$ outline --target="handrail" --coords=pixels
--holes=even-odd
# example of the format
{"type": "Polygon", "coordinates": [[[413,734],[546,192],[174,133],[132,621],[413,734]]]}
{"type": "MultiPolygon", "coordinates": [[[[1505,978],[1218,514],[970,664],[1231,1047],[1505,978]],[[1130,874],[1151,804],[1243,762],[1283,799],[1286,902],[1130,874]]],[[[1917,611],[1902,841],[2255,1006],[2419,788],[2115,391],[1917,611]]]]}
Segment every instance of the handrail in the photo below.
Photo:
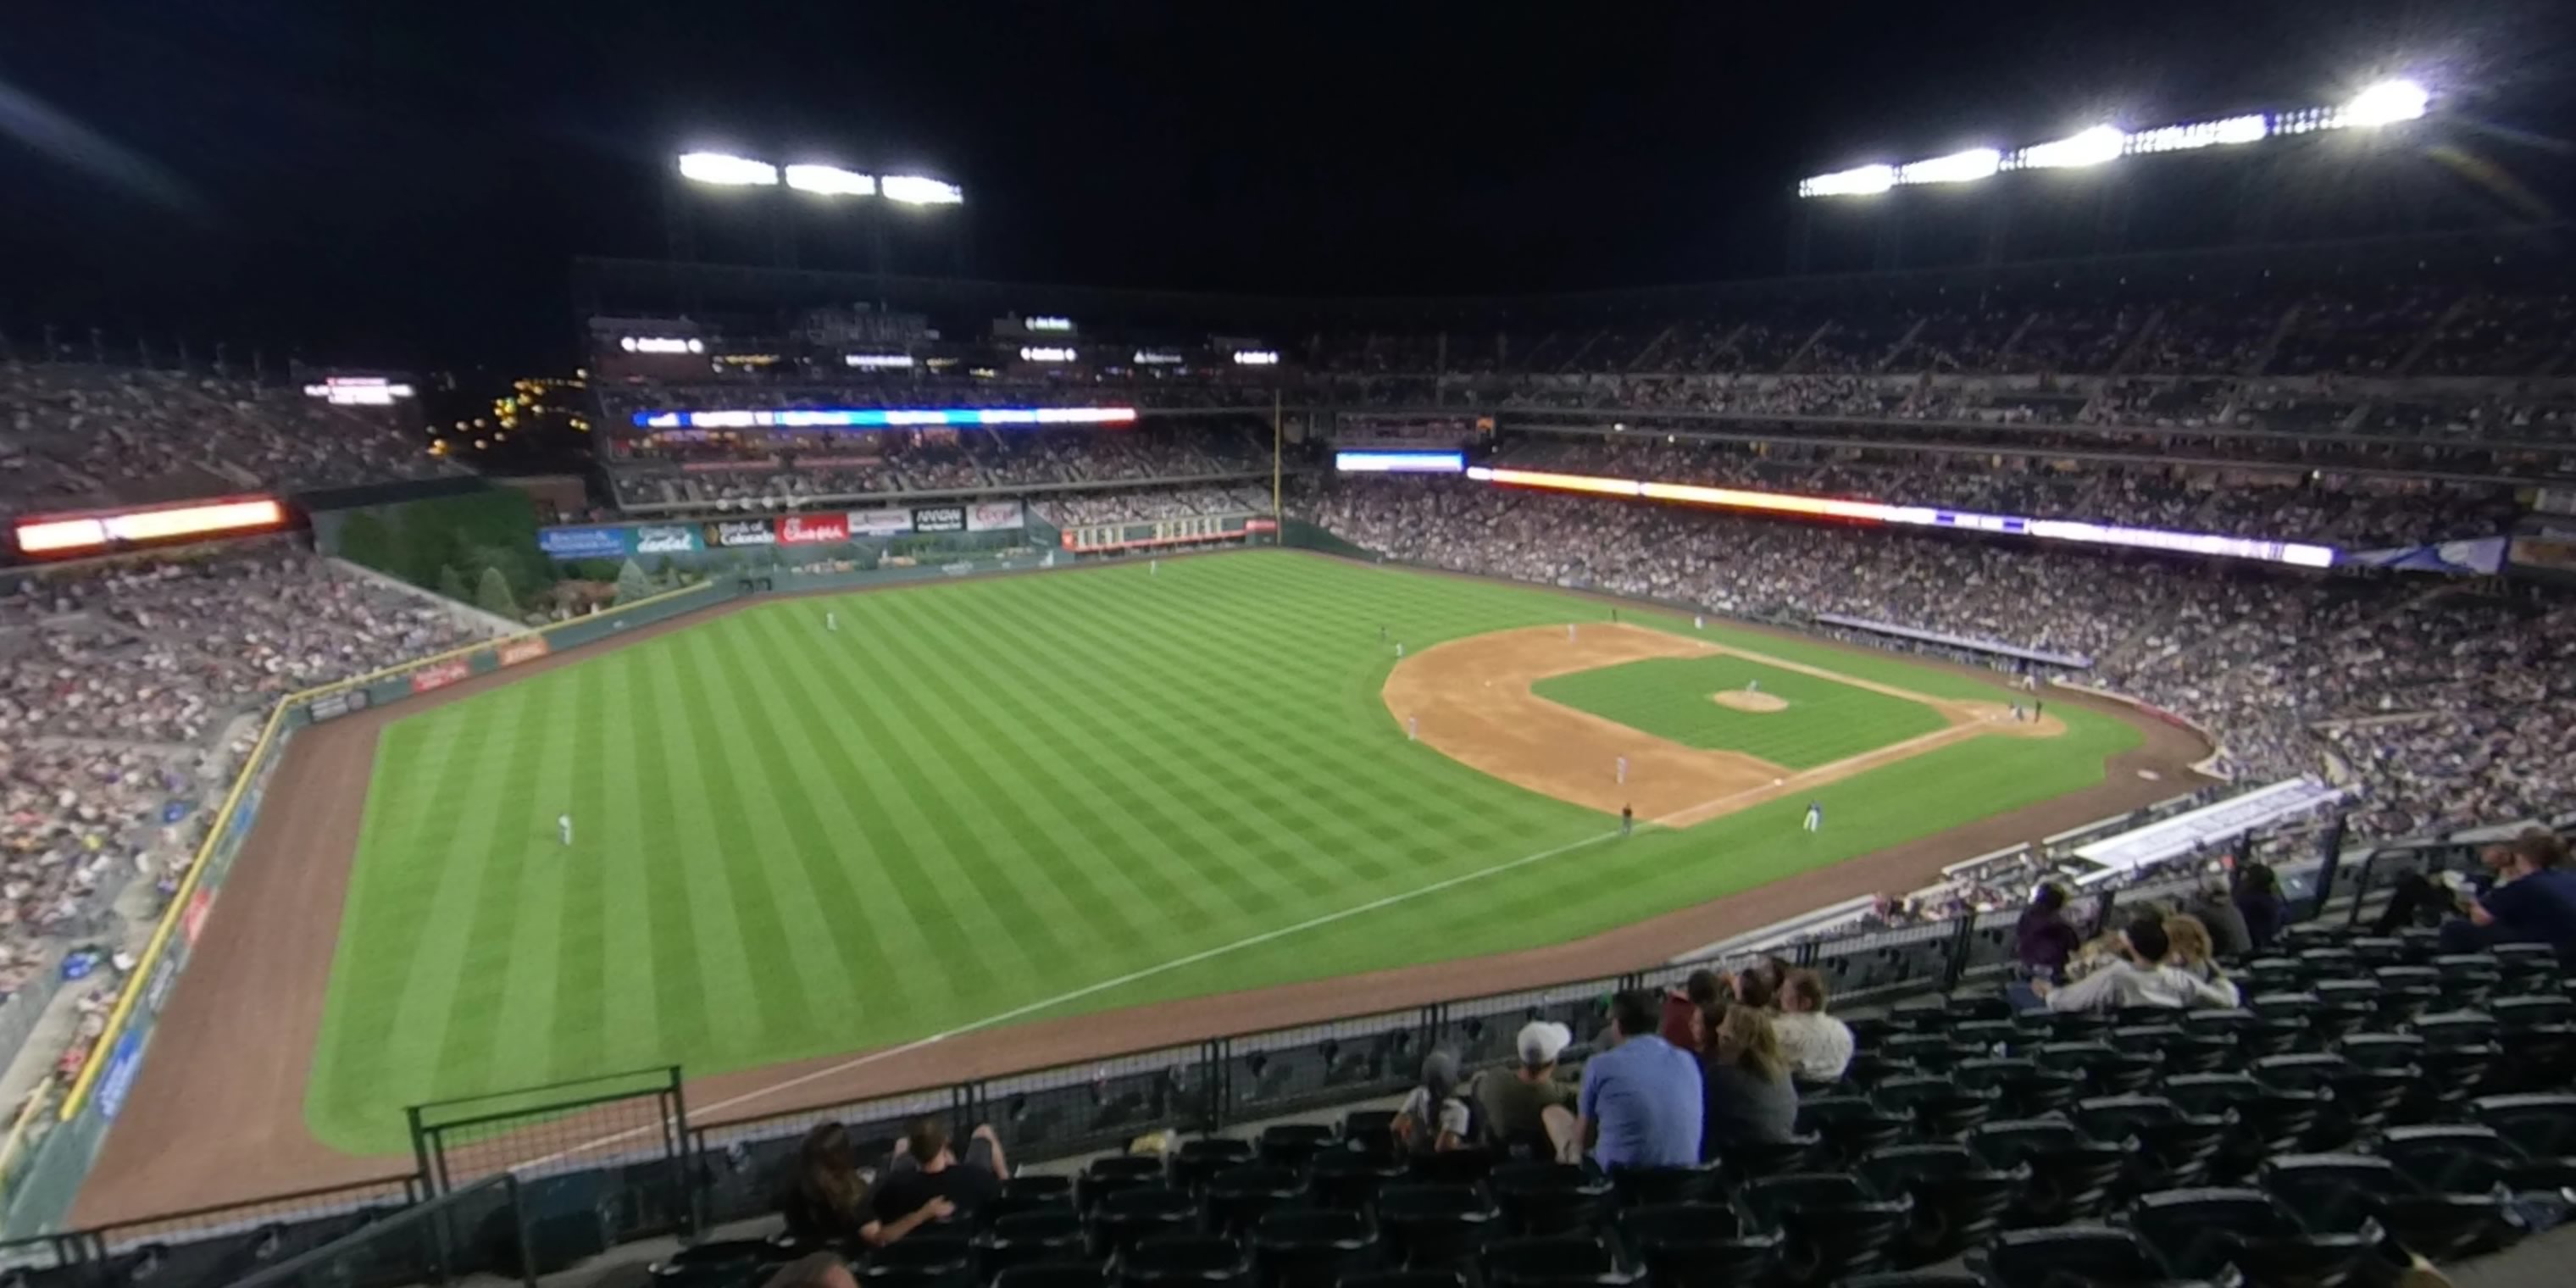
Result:
{"type": "Polygon", "coordinates": [[[260,736],[245,759],[212,823],[132,970],[92,1048],[93,1053],[78,1072],[57,1113],[61,1121],[71,1120],[82,1108],[107,1067],[173,931],[179,926],[208,862],[223,838],[289,712],[298,706],[427,667],[579,624],[593,624],[603,617],[624,614],[709,588],[713,583],[701,581],[592,615],[548,624],[512,636],[485,640],[281,696],[272,706],[260,736]]]}

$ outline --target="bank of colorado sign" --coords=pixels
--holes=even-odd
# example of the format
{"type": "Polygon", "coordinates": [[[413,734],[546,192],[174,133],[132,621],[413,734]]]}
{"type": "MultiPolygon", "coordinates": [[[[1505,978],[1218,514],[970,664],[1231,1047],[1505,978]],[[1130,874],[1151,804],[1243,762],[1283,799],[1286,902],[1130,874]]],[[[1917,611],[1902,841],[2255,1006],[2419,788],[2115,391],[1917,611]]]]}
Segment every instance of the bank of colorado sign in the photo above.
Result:
{"type": "Polygon", "coordinates": [[[705,525],[705,535],[710,545],[724,548],[776,545],[778,535],[770,520],[719,521],[705,525]]]}

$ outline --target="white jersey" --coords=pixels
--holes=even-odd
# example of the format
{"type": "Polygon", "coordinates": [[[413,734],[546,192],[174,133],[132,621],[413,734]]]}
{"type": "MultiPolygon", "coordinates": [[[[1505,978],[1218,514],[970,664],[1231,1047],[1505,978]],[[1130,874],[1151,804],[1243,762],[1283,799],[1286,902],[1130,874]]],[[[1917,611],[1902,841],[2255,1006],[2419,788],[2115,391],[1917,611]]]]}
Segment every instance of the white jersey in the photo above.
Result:
{"type": "Polygon", "coordinates": [[[573,825],[572,816],[567,813],[559,815],[558,822],[561,845],[568,846],[573,843],[573,825]]]}

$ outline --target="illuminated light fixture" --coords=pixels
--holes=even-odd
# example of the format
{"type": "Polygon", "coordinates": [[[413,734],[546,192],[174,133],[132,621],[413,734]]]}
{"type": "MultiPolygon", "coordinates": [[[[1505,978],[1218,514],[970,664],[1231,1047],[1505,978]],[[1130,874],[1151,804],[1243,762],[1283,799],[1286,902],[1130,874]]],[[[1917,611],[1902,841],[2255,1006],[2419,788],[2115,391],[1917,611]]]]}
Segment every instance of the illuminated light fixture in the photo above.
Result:
{"type": "Polygon", "coordinates": [[[1464,453],[1456,451],[1398,450],[1344,450],[1336,453],[1335,466],[1336,472],[1379,473],[1460,473],[1466,470],[1464,453]]]}
{"type": "Polygon", "coordinates": [[[114,542],[142,542],[247,530],[283,524],[287,517],[284,509],[275,499],[259,499],[171,507],[102,516],[24,520],[15,526],[15,536],[20,550],[28,554],[67,553],[104,548],[114,542]]]}
{"type": "Polygon", "coordinates": [[[322,398],[334,405],[351,406],[387,406],[397,400],[415,397],[415,388],[409,384],[392,382],[376,377],[332,377],[319,384],[309,384],[302,387],[302,392],[309,397],[322,398]]]}
{"type": "Polygon", "coordinates": [[[1024,361],[1050,363],[1073,362],[1076,358],[1076,352],[1073,348],[1064,346],[1024,346],[1019,349],[1019,356],[1024,361]]]}
{"type": "Polygon", "coordinates": [[[2211,121],[2164,126],[2130,135],[2127,148],[2128,155],[2141,155],[2245,144],[2262,140],[2271,133],[2270,119],[2261,114],[2250,114],[2211,121]]]}
{"type": "Polygon", "coordinates": [[[775,186],[779,181],[778,168],[768,163],[723,153],[691,152],[678,156],[678,169],[681,177],[695,182],[729,186],[775,186]]]}
{"type": "Polygon", "coordinates": [[[2001,169],[2002,154],[1994,149],[1974,149],[1907,164],[1898,169],[1895,181],[1901,185],[1916,185],[1971,182],[1993,176],[2001,169]]]}
{"type": "Polygon", "coordinates": [[[1074,328],[1070,319],[1059,316],[1033,316],[1025,320],[1025,328],[1032,332],[1049,332],[1070,333],[1074,328]]]}
{"type": "Polygon", "coordinates": [[[1802,197],[1818,197],[1852,195],[1869,195],[1888,191],[1896,183],[1896,168],[1888,165],[1870,165],[1810,178],[1801,182],[1798,193],[1802,197]]]}
{"type": "Polygon", "coordinates": [[[784,168],[785,183],[789,188],[819,195],[840,195],[871,196],[877,193],[877,181],[874,176],[851,171],[834,166],[817,164],[791,164],[784,168]]]}
{"type": "Polygon", "coordinates": [[[910,354],[884,354],[852,353],[845,355],[845,365],[852,368],[874,370],[899,369],[911,369],[917,364],[910,354]]]}
{"type": "Polygon", "coordinates": [[[880,190],[887,200],[909,204],[934,205],[962,204],[962,190],[954,184],[919,176],[894,175],[884,177],[880,182],[880,190]]]}
{"type": "Polygon", "coordinates": [[[1180,353],[1165,350],[1139,349],[1134,351],[1131,361],[1139,365],[1177,365],[1185,361],[1180,353]]]}
{"type": "Polygon", "coordinates": [[[1263,366],[1277,365],[1280,361],[1280,356],[1276,351],[1247,349],[1235,351],[1232,355],[1232,360],[1236,365],[1263,366]]]}
{"type": "Polygon", "coordinates": [[[620,339],[620,348],[626,352],[648,354],[703,354],[705,350],[704,342],[698,338],[625,336],[620,339]]]}
{"type": "Polygon", "coordinates": [[[2330,546],[2101,524],[2082,520],[2044,519],[1759,491],[1472,466],[1466,477],[1500,485],[1648,499],[1711,507],[2034,537],[2048,540],[2264,561],[2311,568],[2333,567],[2338,553],[2330,546]]]}
{"type": "Polygon", "coordinates": [[[2032,145],[2021,149],[2008,160],[2008,167],[2019,169],[2081,168],[2105,164],[2122,156],[2128,140],[2126,133],[2111,125],[2098,125],[2063,139],[2032,145]]]}
{"type": "Polygon", "coordinates": [[[641,428],[871,428],[921,426],[1122,424],[1135,422],[1138,413],[1131,407],[1082,407],[1038,408],[833,408],[768,410],[732,409],[634,412],[631,423],[641,428]]]}
{"type": "Polygon", "coordinates": [[[2380,82],[2367,87],[2342,109],[2343,124],[2358,127],[2371,127],[2418,119],[2426,114],[2430,96],[2423,86],[2413,81],[2400,79],[2380,82]]]}

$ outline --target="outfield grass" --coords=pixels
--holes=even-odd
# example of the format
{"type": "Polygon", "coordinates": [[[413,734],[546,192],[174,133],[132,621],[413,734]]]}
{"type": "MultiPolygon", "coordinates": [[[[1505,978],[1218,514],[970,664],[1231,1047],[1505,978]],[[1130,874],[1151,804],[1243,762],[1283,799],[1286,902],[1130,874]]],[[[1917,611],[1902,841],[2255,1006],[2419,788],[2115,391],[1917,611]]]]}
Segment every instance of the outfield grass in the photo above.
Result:
{"type": "Polygon", "coordinates": [[[1695,748],[1739,751],[1794,770],[1814,768],[1942,729],[1947,723],[1938,711],[1923,703],[1722,653],[1694,658],[1654,658],[1541,680],[1531,687],[1538,696],[1695,748]],[[1789,704],[1777,712],[1753,712],[1720,706],[1712,695],[1754,685],[1789,704]]]}
{"type": "MultiPolygon", "coordinates": [[[[1688,830],[1610,838],[1600,815],[1500,783],[1404,738],[1378,698],[1398,640],[1415,647],[1486,631],[1606,617],[1605,605],[1546,590],[1441,578],[1273,551],[1133,566],[768,603],[391,723],[382,738],[306,1102],[320,1138],[353,1153],[404,1149],[402,1106],[665,1062],[704,1074],[902,1041],[1010,1015],[1026,1019],[1562,941],[2097,784],[2105,758],[2136,743],[2128,726],[2069,707],[2066,739],[1971,739],[1820,790],[1831,826],[1811,837],[1796,825],[1805,800],[1775,802],[1688,830]],[[1283,929],[1543,853],[1506,871],[1283,935],[1283,929]],[[554,818],[574,814],[578,844],[558,847],[554,818]]],[[[1894,659],[1714,628],[1703,637],[1941,697],[2004,699],[1994,685],[1894,659]]],[[[1630,610],[1623,617],[1687,634],[1690,622],[1630,610]]]]}

